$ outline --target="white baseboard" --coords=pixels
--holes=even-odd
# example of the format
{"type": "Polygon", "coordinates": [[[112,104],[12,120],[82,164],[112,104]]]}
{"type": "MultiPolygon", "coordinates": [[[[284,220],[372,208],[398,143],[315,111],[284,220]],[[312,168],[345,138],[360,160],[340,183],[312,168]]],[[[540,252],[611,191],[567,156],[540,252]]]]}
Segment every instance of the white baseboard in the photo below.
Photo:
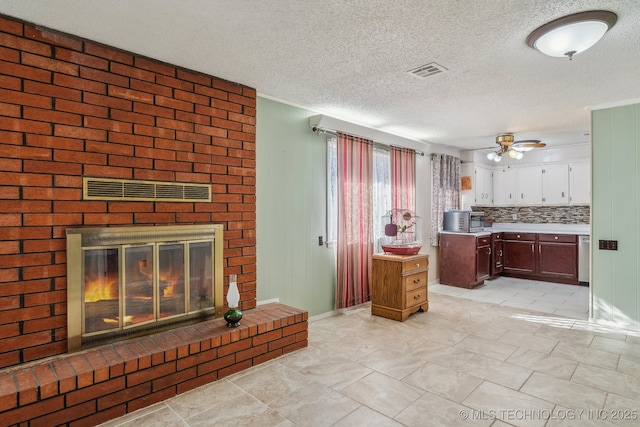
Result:
{"type": "Polygon", "coordinates": [[[308,317],[308,322],[312,322],[320,320],[337,315],[340,312],[337,310],[333,310],[331,311],[308,317]]]}

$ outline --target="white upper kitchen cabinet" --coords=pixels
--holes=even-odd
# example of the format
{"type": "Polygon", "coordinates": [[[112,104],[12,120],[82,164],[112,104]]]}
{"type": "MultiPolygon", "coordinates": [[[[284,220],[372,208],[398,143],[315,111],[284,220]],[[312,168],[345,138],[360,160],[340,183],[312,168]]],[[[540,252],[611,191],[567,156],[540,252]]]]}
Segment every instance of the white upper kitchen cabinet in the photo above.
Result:
{"type": "Polygon", "coordinates": [[[569,203],[572,205],[589,205],[591,202],[591,198],[590,163],[586,161],[584,162],[569,163],[569,182],[570,198],[569,203]]]}
{"type": "Polygon", "coordinates": [[[553,165],[547,165],[543,167],[542,174],[542,205],[565,205],[569,203],[569,168],[568,164],[557,164],[553,165]]]}
{"type": "Polygon", "coordinates": [[[542,205],[542,166],[527,166],[517,168],[517,184],[516,205],[542,205]]]}
{"type": "Polygon", "coordinates": [[[512,206],[516,204],[517,185],[516,184],[516,169],[507,167],[502,168],[496,168],[493,172],[493,200],[494,206],[512,206]]]}
{"type": "Polygon", "coordinates": [[[461,176],[463,177],[467,176],[471,177],[471,190],[462,191],[462,195],[467,197],[470,201],[471,206],[493,206],[493,186],[492,171],[490,168],[471,163],[463,163],[461,166],[461,176]]]}

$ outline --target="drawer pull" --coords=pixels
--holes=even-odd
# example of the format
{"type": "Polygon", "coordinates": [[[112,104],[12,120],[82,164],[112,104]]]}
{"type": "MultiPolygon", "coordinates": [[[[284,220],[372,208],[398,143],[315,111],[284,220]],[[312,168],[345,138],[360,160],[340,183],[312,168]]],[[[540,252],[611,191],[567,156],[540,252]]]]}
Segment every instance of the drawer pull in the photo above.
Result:
{"type": "Polygon", "coordinates": [[[415,279],[414,278],[413,283],[417,284],[420,283],[420,279],[415,279]]]}
{"type": "Polygon", "coordinates": [[[420,298],[420,294],[414,296],[414,300],[419,300],[420,298]]]}
{"type": "Polygon", "coordinates": [[[421,265],[418,263],[416,263],[416,267],[419,267],[421,265]]]}

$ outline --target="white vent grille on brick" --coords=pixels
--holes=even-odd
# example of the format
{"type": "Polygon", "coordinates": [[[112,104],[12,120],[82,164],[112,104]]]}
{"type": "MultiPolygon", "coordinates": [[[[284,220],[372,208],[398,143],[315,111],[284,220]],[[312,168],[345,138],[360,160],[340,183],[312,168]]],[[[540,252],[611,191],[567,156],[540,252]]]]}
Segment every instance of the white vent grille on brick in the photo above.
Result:
{"type": "Polygon", "coordinates": [[[408,73],[420,78],[425,78],[439,73],[448,70],[435,62],[431,62],[431,63],[418,67],[412,70],[408,71],[408,73]]]}
{"type": "Polygon", "coordinates": [[[184,202],[208,202],[212,201],[211,187],[206,184],[180,183],[147,181],[126,180],[122,179],[91,178],[84,177],[83,180],[83,196],[84,200],[117,200],[140,201],[161,201],[184,202]]]}

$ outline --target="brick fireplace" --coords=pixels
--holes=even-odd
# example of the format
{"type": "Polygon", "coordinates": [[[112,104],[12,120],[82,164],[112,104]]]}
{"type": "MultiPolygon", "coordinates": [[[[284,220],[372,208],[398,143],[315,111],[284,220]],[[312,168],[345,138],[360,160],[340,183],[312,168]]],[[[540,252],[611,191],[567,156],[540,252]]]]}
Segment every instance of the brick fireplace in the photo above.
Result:
{"type": "Polygon", "coordinates": [[[43,28],[0,16],[0,253],[0,419],[33,425],[90,424],[117,416],[306,345],[306,313],[280,304],[256,308],[256,265],[255,150],[256,90],[245,86],[43,28]],[[222,263],[225,295],[228,274],[236,274],[241,296],[240,309],[246,313],[247,325],[235,330],[227,328],[221,318],[134,340],[67,355],[67,266],[66,231],[73,228],[186,225],[190,224],[220,224],[224,231],[222,263]],[[210,185],[211,201],[88,199],[83,192],[83,182],[87,177],[131,181],[210,185]]]}

